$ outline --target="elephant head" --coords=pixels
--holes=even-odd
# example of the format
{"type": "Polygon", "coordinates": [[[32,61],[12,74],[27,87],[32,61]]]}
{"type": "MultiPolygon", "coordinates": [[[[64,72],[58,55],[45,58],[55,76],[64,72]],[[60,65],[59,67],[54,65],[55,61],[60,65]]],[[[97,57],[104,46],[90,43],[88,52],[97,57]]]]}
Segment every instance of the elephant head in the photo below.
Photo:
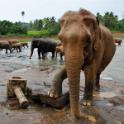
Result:
{"type": "Polygon", "coordinates": [[[79,98],[80,72],[84,65],[86,65],[92,61],[93,57],[94,51],[97,51],[98,46],[99,47],[100,31],[99,27],[99,23],[97,19],[93,14],[86,10],[80,10],[79,12],[69,11],[64,14],[60,20],[61,29],[58,35],[63,44],[63,49],[65,56],[65,65],[69,82],[70,100],[70,105],[72,114],[77,117],[80,117],[79,102],[79,98]]]}

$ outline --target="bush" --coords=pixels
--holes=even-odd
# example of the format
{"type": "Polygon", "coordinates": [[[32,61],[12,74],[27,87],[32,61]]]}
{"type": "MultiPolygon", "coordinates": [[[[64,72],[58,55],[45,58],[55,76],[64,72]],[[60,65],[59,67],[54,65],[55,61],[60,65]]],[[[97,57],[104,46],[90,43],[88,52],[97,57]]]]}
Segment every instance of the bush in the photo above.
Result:
{"type": "Polygon", "coordinates": [[[37,31],[28,31],[27,35],[28,33],[28,36],[39,37],[45,37],[49,36],[49,32],[48,31],[44,29],[45,30],[37,31]]]}

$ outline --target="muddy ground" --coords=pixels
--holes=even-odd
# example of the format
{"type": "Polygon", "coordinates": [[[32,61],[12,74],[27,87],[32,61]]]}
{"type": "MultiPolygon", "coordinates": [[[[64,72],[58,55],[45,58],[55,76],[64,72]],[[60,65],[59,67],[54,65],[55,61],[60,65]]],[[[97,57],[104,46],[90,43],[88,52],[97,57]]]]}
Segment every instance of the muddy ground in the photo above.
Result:
{"type": "MultiPolygon", "coordinates": [[[[10,78],[13,76],[20,76],[26,79],[28,84],[26,85],[35,91],[41,90],[44,84],[48,90],[51,84],[52,84],[52,80],[54,76],[57,71],[63,64],[59,57],[57,59],[51,60],[50,53],[45,61],[37,59],[37,52],[35,49],[33,57],[30,61],[29,56],[30,52],[30,48],[22,48],[22,52],[18,53],[15,51],[11,54],[6,55],[4,50],[0,52],[0,124],[74,124],[111,124],[124,124],[124,68],[124,42],[121,46],[117,46],[117,50],[113,60],[104,72],[101,77],[100,85],[101,83],[101,89],[99,93],[94,92],[94,99],[93,106],[85,107],[82,105],[82,101],[84,89],[84,77],[82,72],[81,75],[80,98],[80,108],[82,112],[86,115],[90,115],[90,119],[84,118],[79,120],[75,120],[71,117],[70,113],[69,104],[62,109],[58,110],[54,108],[47,106],[43,104],[37,104],[32,101],[27,109],[21,109],[17,107],[11,107],[7,98],[7,93],[6,89],[9,77],[10,78]],[[94,119],[91,118],[96,118],[94,119]]],[[[68,91],[68,82],[69,81],[65,80],[63,86],[64,91],[68,91]]]]}

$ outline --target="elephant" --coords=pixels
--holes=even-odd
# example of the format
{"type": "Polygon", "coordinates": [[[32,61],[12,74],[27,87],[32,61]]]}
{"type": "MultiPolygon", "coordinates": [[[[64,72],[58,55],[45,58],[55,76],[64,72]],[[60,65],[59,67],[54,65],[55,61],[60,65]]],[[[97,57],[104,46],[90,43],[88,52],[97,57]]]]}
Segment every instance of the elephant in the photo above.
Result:
{"type": "Polygon", "coordinates": [[[122,40],[123,39],[115,39],[115,43],[119,45],[120,46],[121,46],[122,40]]]}
{"type": "Polygon", "coordinates": [[[7,41],[11,44],[11,45],[19,42],[18,41],[17,39],[11,39],[7,41]]]}
{"type": "Polygon", "coordinates": [[[26,46],[28,49],[28,42],[19,42],[23,45],[21,46],[25,48],[26,46]]]}
{"type": "Polygon", "coordinates": [[[14,43],[12,44],[12,48],[18,52],[21,52],[22,44],[18,42],[19,43],[14,43]]]}
{"type": "Polygon", "coordinates": [[[58,97],[62,95],[62,83],[65,78],[68,78],[69,85],[70,103],[71,114],[76,118],[80,118],[85,116],[80,112],[79,101],[79,97],[80,75],[81,69],[84,73],[85,79],[85,84],[83,100],[83,104],[84,106],[88,106],[92,105],[93,97],[93,90],[99,91],[100,87],[100,82],[99,84],[100,76],[101,72],[104,70],[111,61],[115,53],[116,49],[116,48],[112,34],[107,27],[106,27],[100,23],[98,19],[93,13],[88,10],[84,9],[82,9],[78,11],[69,11],[65,13],[64,14],[60,19],[60,27],[61,25],[60,31],[58,35],[59,39],[62,41],[64,54],[65,58],[65,63],[64,65],[54,77],[52,86],[51,87],[48,93],[49,97],[57,98],[58,97]]]}
{"type": "Polygon", "coordinates": [[[12,49],[11,45],[8,41],[4,40],[3,40],[1,41],[0,42],[0,49],[5,49],[6,50],[6,54],[7,54],[9,49],[10,53],[12,53],[12,49]]]}
{"type": "Polygon", "coordinates": [[[59,43],[56,47],[56,59],[57,57],[58,52],[60,56],[61,61],[62,59],[63,61],[64,52],[63,51],[63,47],[62,43],[59,43]]]}
{"type": "Polygon", "coordinates": [[[38,50],[38,58],[41,59],[40,52],[42,55],[42,59],[45,59],[45,54],[48,52],[52,52],[52,57],[53,59],[55,55],[55,51],[57,44],[57,43],[50,39],[46,38],[40,38],[36,39],[33,39],[31,42],[31,49],[30,58],[29,56],[30,60],[33,54],[34,48],[37,48],[38,50]]]}

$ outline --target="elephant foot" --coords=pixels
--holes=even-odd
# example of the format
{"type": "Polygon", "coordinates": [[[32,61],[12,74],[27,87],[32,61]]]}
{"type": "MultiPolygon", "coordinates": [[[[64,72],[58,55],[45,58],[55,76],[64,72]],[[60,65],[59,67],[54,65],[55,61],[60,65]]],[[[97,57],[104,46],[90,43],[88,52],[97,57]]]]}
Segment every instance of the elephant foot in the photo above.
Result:
{"type": "Polygon", "coordinates": [[[83,105],[86,106],[91,106],[92,104],[92,100],[83,100],[83,105]]]}
{"type": "Polygon", "coordinates": [[[86,119],[92,122],[92,123],[96,123],[96,119],[95,116],[92,115],[89,115],[90,114],[84,113],[84,112],[80,112],[80,114],[78,116],[76,116],[76,118],[74,117],[75,122],[77,123],[78,121],[81,122],[84,121],[84,119],[86,119]],[[83,119],[83,120],[82,120],[83,119]]]}
{"type": "Polygon", "coordinates": [[[49,97],[53,98],[57,98],[61,96],[61,93],[58,93],[60,92],[54,89],[50,89],[48,92],[49,97]]]}
{"type": "Polygon", "coordinates": [[[87,95],[84,94],[83,103],[84,106],[91,106],[92,104],[92,100],[93,96],[89,94],[87,95]]]}
{"type": "Polygon", "coordinates": [[[81,113],[80,118],[84,118],[87,119],[93,123],[96,123],[96,120],[95,116],[89,115],[85,113],[81,113]]]}

